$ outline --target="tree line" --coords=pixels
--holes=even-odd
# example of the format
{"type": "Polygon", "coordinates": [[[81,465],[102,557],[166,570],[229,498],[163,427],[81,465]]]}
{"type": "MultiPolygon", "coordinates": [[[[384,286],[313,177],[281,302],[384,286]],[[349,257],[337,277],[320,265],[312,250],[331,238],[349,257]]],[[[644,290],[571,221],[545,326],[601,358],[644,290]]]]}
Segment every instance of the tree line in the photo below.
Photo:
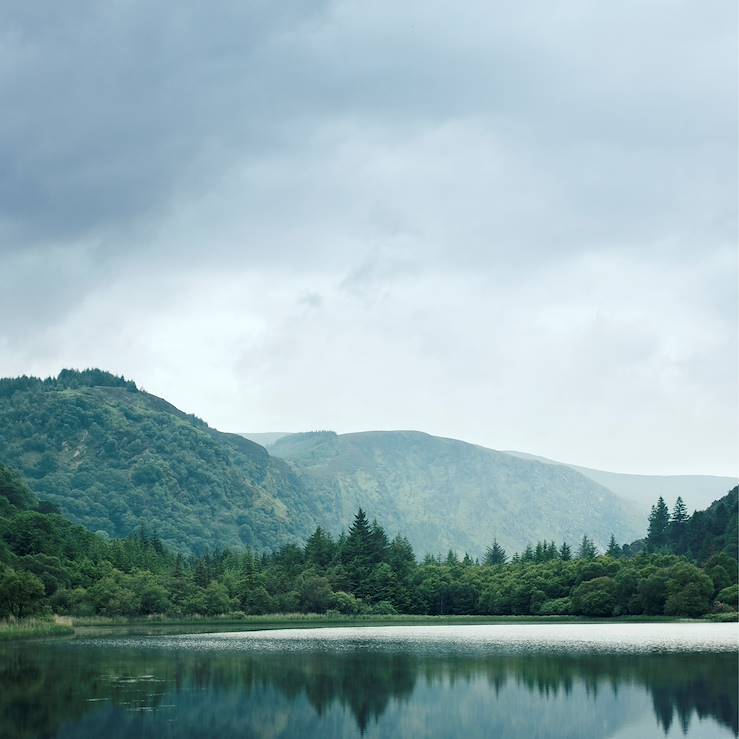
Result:
{"type": "Polygon", "coordinates": [[[577,546],[541,541],[510,557],[494,539],[481,560],[449,551],[445,556],[427,556],[419,561],[406,537],[392,537],[360,508],[348,530],[336,537],[319,526],[303,545],[287,544],[272,552],[220,550],[193,557],[175,553],[143,526],[126,539],[111,540],[88,531],[36,503],[23,480],[0,465],[0,615],[22,616],[45,611],[78,615],[132,616],[163,613],[171,616],[282,613],[393,614],[578,615],[592,617],[635,615],[703,616],[708,613],[737,611],[737,560],[730,542],[719,548],[736,520],[737,488],[705,512],[682,518],[678,504],[665,523],[663,501],[653,508],[645,541],[619,546],[613,537],[603,554],[586,535],[577,546]],[[699,530],[711,541],[694,549],[699,530]],[[706,552],[704,559],[692,555],[694,551],[706,552]]]}

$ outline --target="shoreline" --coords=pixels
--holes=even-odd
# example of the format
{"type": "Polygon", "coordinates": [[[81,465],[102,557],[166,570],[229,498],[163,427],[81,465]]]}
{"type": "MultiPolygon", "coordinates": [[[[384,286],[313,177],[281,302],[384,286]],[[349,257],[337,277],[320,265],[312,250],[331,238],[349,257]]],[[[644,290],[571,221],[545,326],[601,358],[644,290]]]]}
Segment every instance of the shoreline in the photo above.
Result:
{"type": "Polygon", "coordinates": [[[84,617],[55,617],[51,620],[33,619],[0,625],[0,643],[9,643],[29,640],[113,636],[124,634],[141,636],[192,633],[216,633],[228,631],[250,631],[352,627],[460,625],[589,624],[694,623],[706,624],[724,622],[737,623],[737,614],[725,614],[733,618],[718,619],[712,618],[693,619],[663,616],[629,616],[605,618],[590,618],[574,616],[515,616],[509,615],[487,616],[366,615],[344,616],[317,614],[271,614],[260,616],[174,617],[158,616],[126,618],[84,617]]]}

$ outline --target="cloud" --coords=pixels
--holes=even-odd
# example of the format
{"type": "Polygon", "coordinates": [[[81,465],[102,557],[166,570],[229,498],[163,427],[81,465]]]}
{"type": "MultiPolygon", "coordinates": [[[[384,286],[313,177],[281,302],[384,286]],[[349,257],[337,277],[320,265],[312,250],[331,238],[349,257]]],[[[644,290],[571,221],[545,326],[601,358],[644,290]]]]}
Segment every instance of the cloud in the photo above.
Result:
{"type": "Polygon", "coordinates": [[[0,370],[5,374],[58,371],[61,366],[99,364],[124,372],[228,429],[413,427],[580,462],[626,469],[727,471],[734,468],[737,431],[736,8],[720,3],[629,2],[616,5],[476,3],[453,9],[446,3],[246,2],[168,4],[117,0],[104,6],[81,0],[68,4],[7,2],[0,42],[0,244],[5,276],[0,298],[0,370]]]}

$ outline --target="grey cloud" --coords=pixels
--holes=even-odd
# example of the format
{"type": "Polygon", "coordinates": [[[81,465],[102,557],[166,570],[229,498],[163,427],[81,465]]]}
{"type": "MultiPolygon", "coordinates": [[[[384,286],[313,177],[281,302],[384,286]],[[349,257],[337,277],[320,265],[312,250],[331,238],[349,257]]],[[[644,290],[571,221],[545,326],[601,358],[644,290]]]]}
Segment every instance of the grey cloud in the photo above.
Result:
{"type": "MultiPolygon", "coordinates": [[[[558,442],[557,418],[598,412],[627,422],[624,409],[654,425],[661,418],[713,429],[712,461],[725,454],[736,402],[736,129],[736,7],[722,0],[662,2],[474,2],[459,6],[436,2],[237,2],[26,2],[11,0],[0,11],[0,239],[4,284],[0,296],[0,370],[51,372],[66,364],[106,364],[168,391],[171,366],[186,367],[171,392],[193,411],[233,427],[387,426],[383,421],[483,439],[487,421],[470,418],[480,408],[509,426],[511,437],[488,441],[576,460],[570,449],[533,447],[558,442]],[[377,384],[390,366],[395,380],[358,398],[350,376],[377,384]],[[602,395],[602,377],[629,385],[611,397],[602,395]],[[539,416],[543,407],[549,415],[540,428],[517,420],[539,416]],[[199,384],[210,373],[218,376],[218,389],[202,390],[199,384]],[[244,412],[255,421],[241,424],[231,414],[244,412]],[[191,387],[201,405],[192,407],[185,388],[191,387]],[[191,353],[198,339],[212,351],[191,353]]],[[[562,443],[598,443],[584,420],[562,443]]]]}

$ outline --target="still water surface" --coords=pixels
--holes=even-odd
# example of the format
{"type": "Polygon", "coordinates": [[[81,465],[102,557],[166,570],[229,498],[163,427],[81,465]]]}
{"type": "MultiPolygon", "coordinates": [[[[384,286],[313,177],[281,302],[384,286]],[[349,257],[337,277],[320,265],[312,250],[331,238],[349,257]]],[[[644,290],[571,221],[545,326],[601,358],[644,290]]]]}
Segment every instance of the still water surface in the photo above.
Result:
{"type": "Polygon", "coordinates": [[[0,649],[0,735],[9,739],[39,737],[108,737],[112,739],[138,737],[328,739],[335,737],[388,737],[552,739],[620,739],[737,737],[737,626],[729,624],[533,624],[520,625],[347,628],[81,639],[20,644],[0,649]]]}

